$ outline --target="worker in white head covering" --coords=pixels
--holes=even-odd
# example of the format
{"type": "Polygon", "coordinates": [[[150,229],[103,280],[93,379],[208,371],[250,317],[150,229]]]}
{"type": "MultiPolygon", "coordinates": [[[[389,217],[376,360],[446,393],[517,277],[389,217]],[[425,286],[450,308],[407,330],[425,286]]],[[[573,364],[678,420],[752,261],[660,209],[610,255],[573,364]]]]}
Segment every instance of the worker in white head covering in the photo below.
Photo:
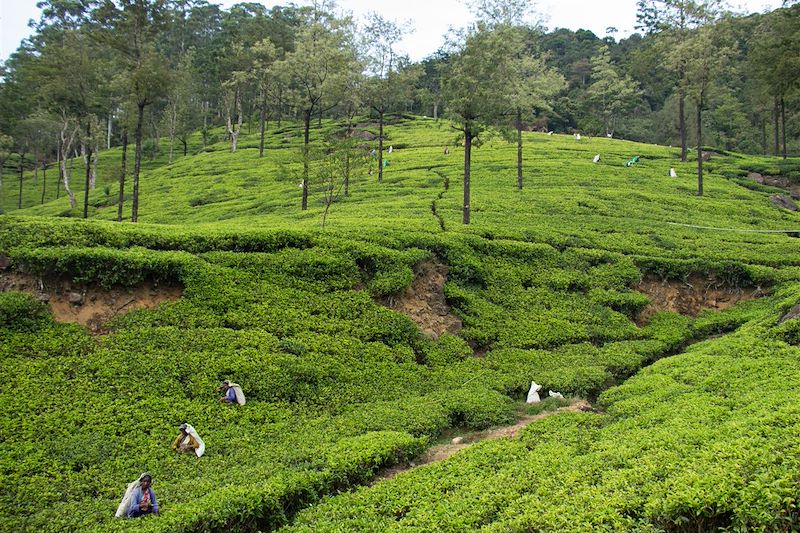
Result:
{"type": "Polygon", "coordinates": [[[199,459],[204,454],[205,448],[205,444],[198,434],[194,427],[187,423],[183,423],[180,427],[181,432],[172,443],[172,449],[179,452],[186,453],[195,453],[199,459]]]}
{"type": "Polygon", "coordinates": [[[528,393],[526,401],[527,404],[537,403],[541,401],[538,393],[542,388],[542,386],[537,384],[532,380],[531,385],[528,393]]]}
{"type": "Polygon", "coordinates": [[[133,482],[129,484],[121,502],[115,514],[116,518],[126,517],[133,518],[148,514],[159,515],[159,507],[154,492],[151,487],[152,477],[149,473],[143,473],[133,482]]]}
{"type": "Polygon", "coordinates": [[[245,405],[246,400],[241,387],[239,384],[231,382],[228,380],[224,380],[220,389],[224,391],[225,395],[220,400],[220,401],[232,404],[245,405]]]}

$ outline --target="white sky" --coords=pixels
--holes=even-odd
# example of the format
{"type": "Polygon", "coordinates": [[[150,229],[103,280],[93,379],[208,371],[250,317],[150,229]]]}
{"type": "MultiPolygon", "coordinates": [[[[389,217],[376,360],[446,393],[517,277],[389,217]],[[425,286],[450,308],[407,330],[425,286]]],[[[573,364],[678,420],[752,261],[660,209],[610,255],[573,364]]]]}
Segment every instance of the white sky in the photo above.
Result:
{"type": "MultiPolygon", "coordinates": [[[[339,9],[350,11],[358,18],[369,11],[377,11],[386,18],[400,22],[409,20],[416,29],[401,45],[413,60],[420,60],[434,52],[443,44],[443,37],[449,27],[462,28],[472,20],[463,0],[338,0],[339,9]]],[[[599,37],[605,37],[607,27],[616,27],[619,31],[615,36],[618,40],[634,32],[636,0],[539,0],[536,5],[539,11],[546,16],[548,28],[590,29],[599,37]]],[[[38,19],[40,11],[36,6],[37,0],[0,0],[0,61],[5,60],[32,31],[27,25],[29,19],[38,19]]],[[[781,0],[732,0],[739,12],[752,12],[768,10],[780,7],[781,0]]],[[[288,1],[260,0],[265,6],[286,5],[288,1]]],[[[235,4],[237,0],[211,0],[227,8],[235,4]]],[[[308,3],[301,0],[296,0],[295,4],[302,5],[308,3]]]]}

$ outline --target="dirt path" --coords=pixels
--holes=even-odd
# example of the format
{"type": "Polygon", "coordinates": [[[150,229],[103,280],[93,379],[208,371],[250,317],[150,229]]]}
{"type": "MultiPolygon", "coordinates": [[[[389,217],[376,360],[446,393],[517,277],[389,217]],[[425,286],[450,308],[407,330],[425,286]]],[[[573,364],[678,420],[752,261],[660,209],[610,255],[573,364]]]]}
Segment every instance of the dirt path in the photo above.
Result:
{"type": "Polygon", "coordinates": [[[531,416],[523,416],[516,424],[455,436],[450,442],[431,447],[422,454],[410,462],[382,470],[374,477],[372,484],[393,478],[400,474],[424,465],[442,461],[477,442],[505,438],[512,438],[518,435],[520,431],[532,423],[563,412],[569,412],[592,411],[592,406],[584,400],[577,400],[568,406],[531,416]]]}

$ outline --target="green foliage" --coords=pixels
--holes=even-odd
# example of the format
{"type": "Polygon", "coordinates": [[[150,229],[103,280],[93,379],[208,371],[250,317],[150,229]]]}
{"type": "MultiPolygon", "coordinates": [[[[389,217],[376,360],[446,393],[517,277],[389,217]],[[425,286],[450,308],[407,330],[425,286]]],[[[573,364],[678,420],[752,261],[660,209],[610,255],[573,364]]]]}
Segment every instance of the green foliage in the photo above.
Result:
{"type": "MultiPolygon", "coordinates": [[[[0,327],[0,380],[16,385],[0,393],[3,411],[1,529],[196,531],[206,529],[270,530],[287,525],[303,530],[528,530],[649,530],[724,526],[771,529],[790,522],[797,450],[792,445],[797,321],[777,322],[797,301],[798,241],[779,234],[717,233],[666,224],[683,220],[703,226],[774,229],[797,223],[797,215],[770,209],[765,196],[711,172],[706,197],[698,200],[687,185],[666,177],[663,169],[676,164],[674,150],[613,140],[524,134],[536,154],[525,162],[526,172],[543,178],[520,191],[513,191],[514,148],[492,140],[474,157],[473,225],[461,227],[458,149],[441,154],[448,124],[418,118],[392,125],[392,168],[382,185],[355,179],[350,197],[340,198],[324,232],[318,228],[322,191],[311,188],[309,212],[297,209],[297,182],[282,175],[300,141],[294,125],[268,135],[265,158],[256,158],[257,136],[242,134],[236,155],[221,144],[145,175],[153,189],[143,190],[141,225],[117,224],[110,210],[98,209],[90,221],[39,216],[63,212],[63,201],[0,219],[0,251],[29,274],[132,287],[145,280],[177,282],[185,288],[181,300],[115,318],[106,337],[93,338],[80,326],[52,323],[36,300],[12,294],[0,297],[7,326],[0,327]],[[530,426],[520,438],[479,444],[449,460],[361,490],[381,468],[408,461],[452,426],[480,429],[513,422],[532,380],[569,397],[595,398],[606,413],[558,414],[530,426]],[[632,320],[648,300],[631,289],[645,273],[678,280],[704,274],[733,289],[759,285],[774,296],[694,319],[663,311],[640,328],[632,320]],[[464,329],[432,340],[424,337],[412,319],[377,303],[438,292],[433,282],[413,283],[421,262],[435,264],[438,277],[447,269],[444,297],[464,329]],[[110,518],[126,484],[143,470],[152,471],[163,515],[130,522],[110,518]],[[196,426],[209,447],[203,459],[173,455],[168,444],[184,420],[196,426]],[[216,388],[223,378],[241,383],[249,400],[242,409],[220,404],[216,388]],[[231,195],[191,208],[190,200],[225,189],[231,195]],[[634,151],[643,157],[634,171],[620,165],[634,151]],[[596,152],[605,154],[597,166],[590,162],[596,152]]],[[[723,171],[757,161],[729,155],[723,171]]],[[[341,127],[324,120],[322,130],[341,127]]],[[[547,399],[542,410],[561,404],[547,399]]]]}
{"type": "Polygon", "coordinates": [[[26,294],[14,292],[4,292],[0,294],[0,328],[5,328],[20,331],[34,331],[47,323],[50,318],[50,311],[48,307],[45,303],[37,301],[32,297],[26,294]]]}

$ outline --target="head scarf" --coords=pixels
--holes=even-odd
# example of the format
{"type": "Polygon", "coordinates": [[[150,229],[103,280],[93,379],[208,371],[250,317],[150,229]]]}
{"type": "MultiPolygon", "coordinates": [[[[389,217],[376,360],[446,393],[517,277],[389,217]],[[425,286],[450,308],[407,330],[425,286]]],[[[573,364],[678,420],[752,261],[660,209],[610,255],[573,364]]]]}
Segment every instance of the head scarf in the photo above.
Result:
{"type": "Polygon", "coordinates": [[[129,484],[115,514],[116,519],[117,518],[125,517],[130,507],[130,503],[135,490],[140,484],[142,479],[147,476],[152,480],[152,476],[146,472],[140,475],[137,479],[129,484]]]}
{"type": "Polygon", "coordinates": [[[204,454],[205,448],[205,444],[203,440],[199,436],[197,432],[194,427],[187,423],[181,424],[181,429],[185,429],[187,433],[193,437],[198,443],[198,447],[194,451],[198,458],[204,454]]]}

